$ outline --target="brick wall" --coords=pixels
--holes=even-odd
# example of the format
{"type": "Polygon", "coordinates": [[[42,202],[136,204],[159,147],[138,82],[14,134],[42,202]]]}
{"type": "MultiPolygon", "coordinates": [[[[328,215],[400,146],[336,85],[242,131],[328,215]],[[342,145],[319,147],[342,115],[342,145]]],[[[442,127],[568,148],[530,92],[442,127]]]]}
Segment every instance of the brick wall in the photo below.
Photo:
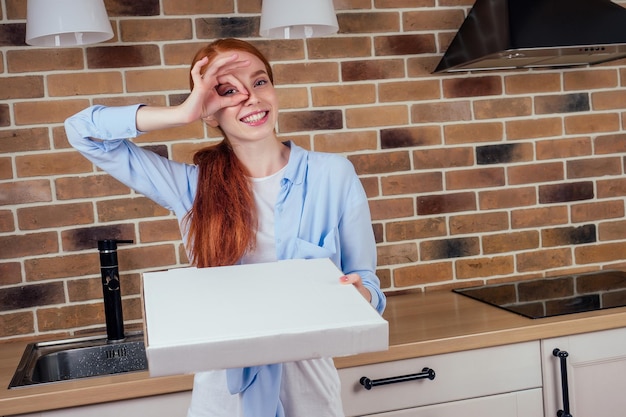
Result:
{"type": "MultiPolygon", "coordinates": [[[[343,154],[354,163],[369,197],[378,247],[379,276],[386,291],[449,289],[474,283],[621,267],[626,250],[625,179],[626,131],[626,61],[579,69],[503,71],[436,76],[430,75],[474,0],[335,0],[341,33],[325,39],[268,41],[258,38],[260,0],[185,1],[175,0],[105,1],[116,35],[110,42],[83,48],[41,49],[24,45],[26,1],[0,0],[0,340],[43,334],[79,334],[104,328],[96,239],[109,238],[132,239],[137,243],[119,247],[125,317],[130,325],[141,325],[140,272],[187,265],[175,218],[170,213],[103,174],[69,147],[62,124],[66,117],[91,104],[177,104],[186,97],[188,85],[188,62],[197,48],[213,38],[231,36],[252,39],[272,60],[283,113],[279,119],[279,133],[308,148],[343,154]]],[[[136,141],[176,160],[189,161],[192,152],[218,136],[197,122],[185,127],[144,135],[136,141]]]]}

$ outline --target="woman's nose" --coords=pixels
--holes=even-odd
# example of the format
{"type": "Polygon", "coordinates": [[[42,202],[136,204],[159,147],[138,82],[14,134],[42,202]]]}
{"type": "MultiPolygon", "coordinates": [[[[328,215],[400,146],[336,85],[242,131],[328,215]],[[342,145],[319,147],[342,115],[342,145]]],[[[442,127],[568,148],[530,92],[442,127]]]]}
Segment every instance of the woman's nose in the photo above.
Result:
{"type": "Polygon", "coordinates": [[[246,104],[250,104],[249,105],[258,103],[259,101],[259,100],[253,89],[248,89],[248,97],[246,101],[246,104]]]}

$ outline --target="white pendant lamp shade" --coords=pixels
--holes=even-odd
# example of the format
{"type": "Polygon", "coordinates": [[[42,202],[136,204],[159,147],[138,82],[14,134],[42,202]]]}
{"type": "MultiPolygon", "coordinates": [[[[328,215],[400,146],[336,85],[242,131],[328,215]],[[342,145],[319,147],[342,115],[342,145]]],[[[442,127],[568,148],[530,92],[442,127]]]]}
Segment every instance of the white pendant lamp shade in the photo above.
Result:
{"type": "Polygon", "coordinates": [[[92,44],[102,42],[112,38],[113,33],[104,4],[103,0],[28,0],[27,9],[26,43],[34,46],[61,47],[92,44]]]}
{"type": "Polygon", "coordinates": [[[298,39],[324,36],[337,33],[338,29],[338,24],[332,0],[262,0],[262,12],[260,24],[260,33],[261,37],[287,39],[293,38],[298,39]]]}

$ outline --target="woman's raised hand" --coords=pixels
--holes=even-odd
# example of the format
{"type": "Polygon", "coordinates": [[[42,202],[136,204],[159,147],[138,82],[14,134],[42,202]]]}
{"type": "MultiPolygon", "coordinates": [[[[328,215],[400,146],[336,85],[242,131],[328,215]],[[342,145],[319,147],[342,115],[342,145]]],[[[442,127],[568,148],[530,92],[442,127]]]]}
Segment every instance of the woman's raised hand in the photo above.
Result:
{"type": "Polygon", "coordinates": [[[182,105],[191,120],[204,119],[210,117],[216,112],[223,108],[236,105],[248,98],[248,93],[246,89],[237,78],[232,75],[233,70],[250,65],[250,61],[246,60],[238,60],[238,54],[234,53],[235,54],[219,56],[207,66],[208,59],[205,57],[196,62],[191,71],[191,75],[194,86],[192,91],[187,99],[182,105]],[[220,94],[217,87],[223,84],[227,84],[233,87],[229,90],[230,94],[220,94]]]}
{"type": "Polygon", "coordinates": [[[232,73],[233,70],[250,65],[250,60],[239,60],[237,54],[219,56],[210,63],[202,74],[202,68],[207,65],[208,60],[206,57],[196,62],[191,71],[191,75],[194,86],[188,98],[178,106],[140,106],[136,115],[136,126],[139,131],[145,132],[178,126],[193,122],[201,119],[206,121],[216,112],[225,107],[233,106],[248,98],[248,92],[232,73]],[[227,84],[232,87],[227,94],[220,95],[216,87],[223,84],[227,84]]]}

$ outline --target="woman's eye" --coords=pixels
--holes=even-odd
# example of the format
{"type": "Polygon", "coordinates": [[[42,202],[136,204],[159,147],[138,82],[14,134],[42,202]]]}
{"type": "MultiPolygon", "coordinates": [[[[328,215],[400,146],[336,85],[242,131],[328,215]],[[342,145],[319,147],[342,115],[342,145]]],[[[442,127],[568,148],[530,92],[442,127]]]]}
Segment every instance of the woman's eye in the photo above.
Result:
{"type": "Polygon", "coordinates": [[[268,81],[264,79],[262,79],[258,80],[255,84],[255,86],[262,86],[267,84],[268,82],[268,81]]]}
{"type": "Polygon", "coordinates": [[[227,96],[232,95],[237,93],[237,91],[235,88],[231,87],[222,86],[219,86],[215,88],[219,96],[227,96]]]}

